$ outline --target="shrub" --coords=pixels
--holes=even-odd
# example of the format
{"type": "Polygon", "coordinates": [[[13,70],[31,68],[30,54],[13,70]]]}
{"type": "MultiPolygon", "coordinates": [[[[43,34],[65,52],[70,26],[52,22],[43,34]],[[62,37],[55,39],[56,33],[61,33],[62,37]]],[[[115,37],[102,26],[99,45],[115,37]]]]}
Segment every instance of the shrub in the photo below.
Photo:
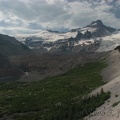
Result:
{"type": "Polygon", "coordinates": [[[113,107],[117,106],[120,102],[120,101],[113,103],[112,106],[113,107]]]}

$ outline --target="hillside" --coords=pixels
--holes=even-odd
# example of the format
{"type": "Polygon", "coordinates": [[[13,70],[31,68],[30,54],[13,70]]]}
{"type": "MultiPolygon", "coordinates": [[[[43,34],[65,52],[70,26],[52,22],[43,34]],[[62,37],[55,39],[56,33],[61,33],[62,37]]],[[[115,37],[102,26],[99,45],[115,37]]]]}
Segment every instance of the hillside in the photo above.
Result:
{"type": "Polygon", "coordinates": [[[107,61],[105,61],[109,64],[108,65],[102,72],[103,77],[104,81],[105,81],[108,83],[95,90],[90,94],[95,94],[101,90],[102,87],[105,91],[109,91],[111,92],[111,96],[109,100],[107,101],[93,113],[92,112],[91,116],[87,117],[86,120],[119,120],[120,110],[119,111],[120,105],[120,78],[119,80],[120,76],[120,52],[117,50],[115,50],[111,52],[112,53],[107,56],[107,61]],[[94,114],[99,113],[96,115],[94,114]]]}
{"type": "Polygon", "coordinates": [[[61,33],[54,31],[48,30],[50,31],[38,33],[38,36],[33,36],[25,38],[24,44],[18,41],[14,38],[9,36],[0,34],[0,90],[0,96],[2,96],[0,99],[0,119],[3,120],[60,120],[84,120],[82,119],[91,120],[119,120],[120,94],[119,90],[120,82],[120,67],[119,69],[120,61],[120,45],[120,37],[119,39],[120,34],[119,30],[106,26],[99,20],[93,22],[85,27],[72,30],[66,33],[61,33]],[[29,54],[25,54],[32,50],[28,48],[35,49],[29,54]]]}
{"type": "Polygon", "coordinates": [[[11,55],[15,55],[24,54],[24,53],[29,51],[29,48],[16,40],[14,37],[11,37],[7,35],[0,34],[0,55],[5,56],[7,57],[11,55]]]}
{"type": "Polygon", "coordinates": [[[15,55],[19,56],[17,55],[24,55],[26,53],[30,52],[30,49],[25,45],[24,45],[16,40],[14,37],[11,37],[6,35],[0,34],[0,81],[6,81],[8,78],[8,82],[10,80],[14,80],[18,79],[22,74],[23,76],[23,72],[13,64],[11,63],[10,62],[8,58],[11,56],[15,55]]]}
{"type": "Polygon", "coordinates": [[[70,54],[72,53],[67,54],[63,53],[49,53],[35,54],[19,56],[13,56],[10,58],[10,62],[16,66],[18,68],[22,70],[20,71],[28,72],[29,75],[23,76],[21,78],[22,81],[30,81],[39,80],[49,76],[52,76],[63,73],[71,69],[80,64],[84,64],[88,62],[92,62],[102,58],[103,57],[107,54],[109,53],[105,52],[103,53],[96,53],[86,54],[78,53],[70,54]]]}
{"type": "Polygon", "coordinates": [[[120,120],[120,0],[0,0],[0,120],[120,120]]]}
{"type": "Polygon", "coordinates": [[[102,81],[102,76],[99,74],[101,71],[106,65],[105,63],[98,61],[94,62],[93,62],[82,65],[78,65],[78,66],[72,69],[61,75],[56,76],[47,78],[41,81],[34,82],[30,83],[18,83],[20,82],[8,83],[0,84],[0,115],[0,119],[3,120],[8,120],[6,119],[13,120],[62,120],[79,120],[77,119],[83,120],[82,118],[90,113],[86,112],[86,110],[93,112],[96,108],[103,104],[105,100],[107,100],[110,96],[110,92],[105,93],[105,92],[101,90],[101,93],[96,96],[88,97],[87,96],[91,91],[105,83],[102,81]]]}
{"type": "Polygon", "coordinates": [[[31,55],[15,57],[15,56],[11,57],[11,63],[14,63],[15,66],[24,72],[28,72],[28,75],[24,75],[22,81],[17,82],[7,83],[0,83],[0,95],[2,96],[0,99],[0,105],[2,106],[0,109],[1,113],[0,114],[1,120],[7,119],[14,120],[36,120],[34,119],[49,120],[57,119],[74,120],[72,119],[79,120],[77,119],[83,120],[84,117],[90,114],[90,116],[84,119],[91,120],[100,120],[98,119],[105,120],[120,120],[116,117],[118,117],[120,98],[119,89],[119,60],[120,54],[117,49],[111,52],[104,53],[84,54],[49,54],[51,53],[31,55]],[[100,114],[95,115],[99,110],[100,114]],[[36,71],[37,75],[32,73],[36,71]],[[60,75],[53,74],[55,72],[60,75]],[[55,77],[47,77],[51,75],[55,77]],[[35,81],[33,82],[27,82],[29,81],[35,81]],[[103,116],[103,110],[105,114],[103,116]],[[41,81],[37,80],[44,79],[41,81]],[[109,116],[112,114],[114,116],[109,116]],[[101,80],[104,79],[104,81],[101,80]]]}
{"type": "Polygon", "coordinates": [[[14,64],[10,63],[10,60],[9,62],[8,58],[5,57],[0,55],[0,82],[6,81],[10,82],[8,81],[13,81],[21,78],[19,77],[24,74],[23,73],[23,72],[17,68],[14,64]]]}

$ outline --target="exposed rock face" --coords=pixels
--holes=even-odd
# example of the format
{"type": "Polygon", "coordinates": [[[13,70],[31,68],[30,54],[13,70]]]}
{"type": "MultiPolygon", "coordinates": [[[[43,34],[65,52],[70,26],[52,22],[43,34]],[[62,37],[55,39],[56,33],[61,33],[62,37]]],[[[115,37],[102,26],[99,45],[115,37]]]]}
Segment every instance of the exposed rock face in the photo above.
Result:
{"type": "Polygon", "coordinates": [[[78,33],[74,39],[77,40],[81,40],[79,39],[83,38],[83,34],[80,32],[78,32],[78,33]]]}
{"type": "Polygon", "coordinates": [[[88,31],[86,31],[83,36],[84,39],[91,39],[92,37],[92,33],[88,31]]]}
{"type": "Polygon", "coordinates": [[[92,33],[93,36],[98,37],[102,37],[108,35],[112,33],[117,29],[110,27],[104,25],[101,20],[98,20],[93,22],[92,21],[91,25],[88,25],[89,27],[96,28],[96,31],[92,33]]]}

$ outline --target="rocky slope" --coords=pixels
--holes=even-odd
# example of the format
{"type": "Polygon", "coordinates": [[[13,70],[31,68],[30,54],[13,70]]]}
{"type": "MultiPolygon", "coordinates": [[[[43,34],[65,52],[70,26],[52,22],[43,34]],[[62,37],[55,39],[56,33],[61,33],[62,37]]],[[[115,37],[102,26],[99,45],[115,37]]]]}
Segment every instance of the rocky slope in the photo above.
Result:
{"type": "Polygon", "coordinates": [[[5,57],[0,55],[0,82],[3,81],[11,81],[19,79],[20,76],[24,74],[23,72],[8,60],[9,59],[5,57]]]}
{"type": "Polygon", "coordinates": [[[7,35],[0,34],[0,55],[7,56],[13,55],[17,55],[22,54],[30,50],[29,49],[26,45],[25,45],[19,42],[13,37],[11,37],[7,35]]]}
{"type": "Polygon", "coordinates": [[[14,64],[10,63],[9,59],[8,58],[9,56],[14,55],[19,55],[24,54],[30,52],[30,49],[25,45],[24,45],[16,40],[14,37],[11,37],[6,35],[0,34],[0,81],[3,81],[7,79],[15,79],[12,77],[16,77],[14,78],[16,79],[22,75],[24,73],[18,69],[14,64]]]}
{"type": "Polygon", "coordinates": [[[10,58],[10,62],[14,64],[18,68],[25,73],[27,74],[23,76],[22,76],[21,80],[24,81],[30,81],[39,80],[49,76],[52,76],[63,73],[70,69],[71,69],[80,64],[82,64],[83,66],[84,63],[94,61],[99,59],[105,55],[109,53],[105,52],[103,53],[96,53],[86,54],[76,53],[72,54],[54,53],[50,53],[36,54],[32,55],[20,56],[18,57],[14,56],[10,58]]]}
{"type": "Polygon", "coordinates": [[[120,103],[119,105],[120,101],[120,78],[119,80],[120,76],[120,52],[117,50],[112,51],[107,57],[106,55],[108,65],[109,66],[105,68],[102,73],[104,80],[105,81],[108,83],[95,90],[90,94],[96,94],[98,91],[99,93],[102,87],[104,91],[109,91],[111,92],[111,96],[109,100],[105,102],[105,104],[100,107],[93,113],[92,112],[90,116],[85,118],[87,120],[119,120],[120,118],[120,103]]]}

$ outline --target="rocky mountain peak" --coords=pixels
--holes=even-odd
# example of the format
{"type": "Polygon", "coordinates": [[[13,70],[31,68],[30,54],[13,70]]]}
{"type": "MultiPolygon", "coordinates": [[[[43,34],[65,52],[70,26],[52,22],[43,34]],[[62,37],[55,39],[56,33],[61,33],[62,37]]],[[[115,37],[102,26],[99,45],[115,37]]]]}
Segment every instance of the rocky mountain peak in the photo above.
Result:
{"type": "Polygon", "coordinates": [[[94,21],[90,24],[93,26],[103,26],[103,24],[101,20],[97,20],[95,21],[94,21]]]}
{"type": "Polygon", "coordinates": [[[100,20],[95,20],[97,21],[93,21],[89,26],[90,27],[103,27],[104,25],[102,21],[100,20]]]}
{"type": "Polygon", "coordinates": [[[91,32],[87,30],[84,34],[83,37],[84,39],[88,39],[92,38],[92,33],[91,32]]]}

